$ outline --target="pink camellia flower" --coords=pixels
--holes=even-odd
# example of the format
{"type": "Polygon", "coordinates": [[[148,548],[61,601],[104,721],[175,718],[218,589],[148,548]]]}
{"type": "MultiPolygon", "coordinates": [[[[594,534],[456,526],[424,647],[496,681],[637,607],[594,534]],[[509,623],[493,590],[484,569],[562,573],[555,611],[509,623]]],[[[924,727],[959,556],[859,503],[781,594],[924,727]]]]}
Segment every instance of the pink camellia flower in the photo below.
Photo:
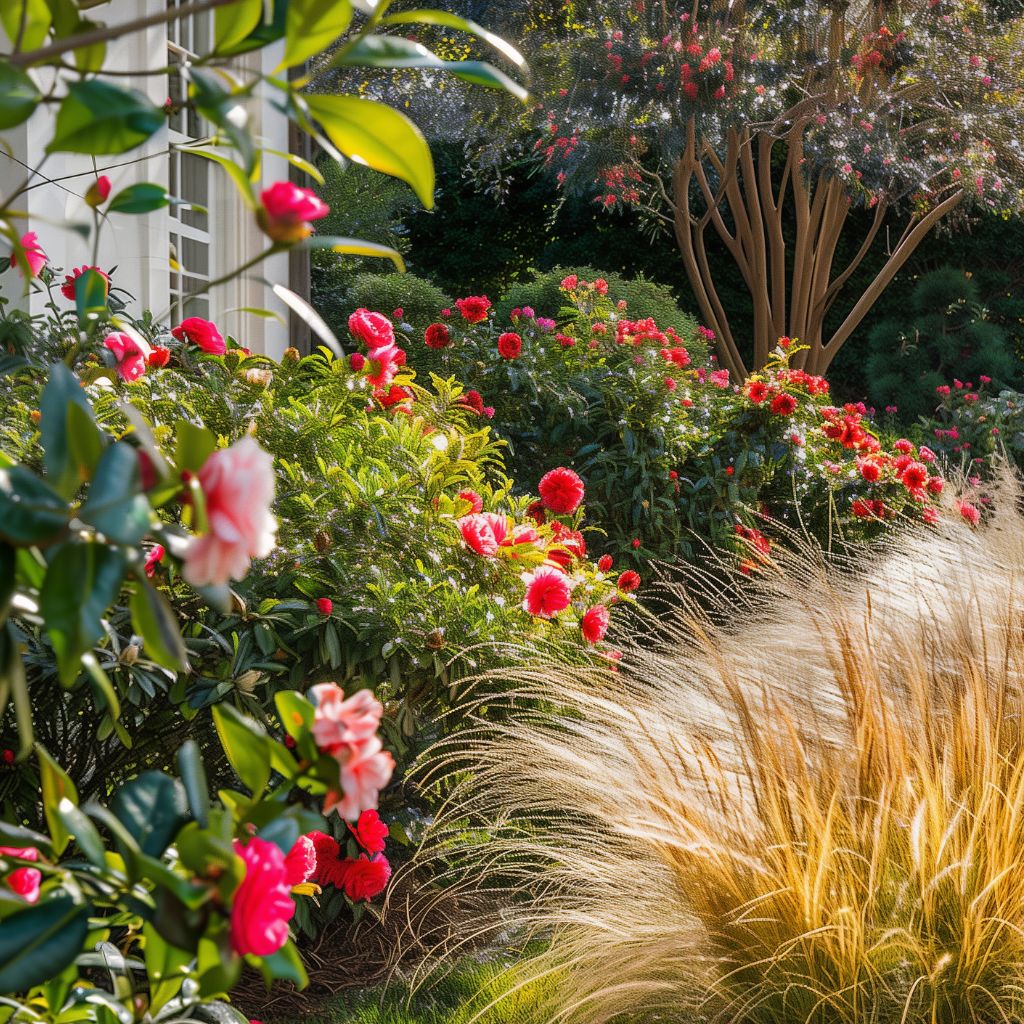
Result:
{"type": "Polygon", "coordinates": [[[246,435],[228,448],[213,451],[197,475],[205,498],[208,531],[192,541],[184,557],[183,575],[192,586],[226,584],[230,579],[240,580],[246,575],[251,559],[268,555],[273,548],[277,523],[271,511],[274,494],[273,458],[252,438],[246,435]]]}
{"type": "Polygon", "coordinates": [[[116,368],[119,376],[124,380],[130,382],[136,381],[145,374],[146,370],[148,357],[151,353],[151,347],[142,339],[137,340],[125,333],[116,332],[107,336],[104,340],[104,346],[112,352],[117,362],[116,368]]]}
{"type": "MultiPolygon", "coordinates": [[[[8,888],[29,903],[36,903],[39,898],[42,875],[38,868],[24,867],[18,867],[9,873],[3,880],[8,888]]],[[[33,847],[26,848],[0,847],[0,857],[9,858],[15,858],[25,861],[36,862],[39,858],[39,850],[33,847]]]]}
{"type": "Polygon", "coordinates": [[[110,195],[111,189],[111,180],[105,175],[100,175],[89,188],[84,197],[87,204],[91,207],[98,207],[104,203],[110,195]]]}
{"type": "Polygon", "coordinates": [[[560,287],[561,289],[569,291],[576,289],[579,282],[578,275],[572,274],[561,280],[560,287]]]}
{"type": "Polygon", "coordinates": [[[289,887],[293,887],[307,881],[313,877],[317,868],[317,852],[313,841],[307,834],[298,838],[284,859],[286,882],[289,887]]]}
{"type": "Polygon", "coordinates": [[[522,607],[530,614],[540,618],[550,618],[569,605],[572,587],[572,583],[565,573],[556,568],[542,565],[534,571],[523,574],[522,578],[527,587],[522,607]]]}
{"type": "MultiPolygon", "coordinates": [[[[21,247],[24,251],[25,260],[28,265],[31,279],[37,277],[47,261],[46,255],[39,244],[37,232],[28,232],[21,237],[20,242],[21,247]]],[[[12,252],[9,262],[12,268],[17,267],[24,273],[12,252]]],[[[74,294],[72,291],[72,299],[74,294]]]]}
{"type": "Polygon", "coordinates": [[[606,605],[595,605],[588,609],[584,614],[581,620],[581,632],[588,643],[596,644],[603,639],[607,631],[610,617],[609,610],[606,605]]]}
{"type": "Polygon", "coordinates": [[[330,211],[329,207],[312,191],[289,182],[279,181],[261,192],[261,207],[256,214],[260,227],[273,241],[288,244],[293,244],[309,236],[314,229],[309,222],[325,217],[330,211]]]}
{"type": "Polygon", "coordinates": [[[294,914],[295,906],[291,898],[284,853],[274,844],[253,835],[244,845],[236,839],[234,843],[235,852],[245,862],[246,873],[233,898],[229,933],[232,949],[240,955],[268,956],[278,951],[288,939],[288,922],[294,914]]]}
{"type": "Polygon", "coordinates": [[[380,818],[376,810],[368,809],[361,813],[358,820],[354,826],[350,824],[349,828],[359,844],[366,852],[372,854],[382,852],[385,848],[385,841],[389,834],[389,828],[380,818]]]}
{"type": "Polygon", "coordinates": [[[483,501],[480,495],[476,492],[470,489],[465,489],[458,492],[457,497],[470,503],[471,507],[471,513],[476,514],[482,512],[483,506],[483,501]]]}
{"type": "Polygon", "coordinates": [[[571,514],[578,508],[583,499],[585,491],[582,479],[572,470],[565,467],[558,467],[545,474],[539,482],[538,491],[545,507],[557,514],[571,514]]]}
{"type": "Polygon", "coordinates": [[[972,526],[977,526],[980,520],[980,510],[973,504],[969,502],[961,500],[956,502],[956,508],[964,519],[972,526]]]}
{"type": "Polygon", "coordinates": [[[162,560],[165,554],[165,550],[163,546],[155,543],[146,559],[144,567],[145,575],[151,579],[155,574],[156,568],[162,560]]]}
{"type": "Polygon", "coordinates": [[[386,347],[395,343],[395,336],[392,323],[386,316],[378,312],[373,312],[361,307],[351,314],[348,321],[349,330],[352,335],[372,349],[386,347]]]}
{"type": "Polygon", "coordinates": [[[494,557],[508,534],[508,517],[495,513],[476,513],[462,517],[458,522],[463,538],[472,551],[484,557],[494,557]]]}
{"type": "Polygon", "coordinates": [[[334,756],[347,745],[365,740],[377,732],[384,708],[369,689],[362,689],[346,699],[343,690],[333,681],[312,686],[311,693],[315,702],[315,711],[312,735],[319,749],[334,756]]]}
{"type": "Polygon", "coordinates": [[[378,736],[373,737],[348,745],[343,752],[335,755],[340,765],[341,793],[329,792],[325,800],[323,811],[325,815],[334,810],[344,820],[355,820],[365,809],[376,809],[380,791],[387,786],[393,774],[395,763],[391,754],[383,750],[383,745],[378,736]]]}
{"type": "Polygon", "coordinates": [[[224,354],[226,350],[226,342],[214,323],[199,317],[188,317],[173,329],[171,333],[177,340],[194,344],[207,353],[218,355],[224,354]]]}
{"type": "Polygon", "coordinates": [[[362,900],[368,901],[381,893],[386,887],[391,875],[390,863],[382,856],[376,856],[371,859],[363,853],[357,858],[347,858],[342,864],[340,874],[341,887],[350,900],[354,902],[362,900]]]}
{"type": "Polygon", "coordinates": [[[85,265],[73,269],[70,273],[66,275],[61,290],[62,295],[70,301],[75,301],[76,297],[76,289],[78,280],[87,270],[93,270],[100,274],[106,281],[109,287],[109,275],[96,266],[85,265]]]}

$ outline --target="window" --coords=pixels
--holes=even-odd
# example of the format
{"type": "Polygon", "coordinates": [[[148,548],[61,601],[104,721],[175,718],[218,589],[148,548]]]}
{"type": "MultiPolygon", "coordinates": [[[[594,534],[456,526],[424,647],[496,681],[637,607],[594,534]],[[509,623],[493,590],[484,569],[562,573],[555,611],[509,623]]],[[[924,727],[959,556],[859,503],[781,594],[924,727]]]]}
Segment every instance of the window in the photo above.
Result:
{"type": "MultiPolygon", "coordinates": [[[[169,121],[169,136],[171,144],[168,188],[171,196],[183,201],[170,206],[170,295],[173,317],[180,319],[190,316],[210,317],[208,295],[195,293],[202,291],[213,277],[208,207],[210,199],[210,169],[208,160],[181,152],[174,144],[195,142],[206,135],[203,124],[193,110],[178,109],[184,97],[185,81],[176,69],[194,57],[197,52],[207,52],[211,42],[213,12],[207,11],[169,22],[168,27],[168,43],[169,61],[168,94],[175,110],[169,121]]],[[[168,8],[182,6],[188,0],[167,0],[168,8]]]]}

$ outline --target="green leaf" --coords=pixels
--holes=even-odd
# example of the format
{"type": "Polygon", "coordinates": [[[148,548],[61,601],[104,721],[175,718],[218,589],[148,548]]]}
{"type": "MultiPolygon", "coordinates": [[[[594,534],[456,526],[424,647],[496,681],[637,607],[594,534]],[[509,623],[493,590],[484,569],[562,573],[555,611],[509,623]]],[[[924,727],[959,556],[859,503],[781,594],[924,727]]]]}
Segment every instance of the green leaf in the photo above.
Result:
{"type": "Polygon", "coordinates": [[[118,788],[109,808],[136,841],[144,854],[153,857],[161,856],[190,817],[185,789],[179,781],[159,771],[147,771],[118,788]]]}
{"type": "Polygon", "coordinates": [[[13,42],[17,42],[21,51],[29,51],[40,47],[46,40],[52,21],[52,15],[46,0],[3,0],[0,4],[0,21],[9,39],[13,42]]]}
{"type": "Polygon", "coordinates": [[[254,722],[228,704],[215,705],[212,712],[219,738],[228,760],[242,781],[254,795],[261,795],[268,783],[270,772],[270,759],[266,741],[266,736],[254,722]]]}
{"type": "Polygon", "coordinates": [[[337,253],[390,259],[402,274],[406,269],[403,258],[397,250],[384,245],[359,239],[337,236],[318,236],[314,235],[297,244],[297,249],[318,249],[325,248],[337,253]]]}
{"type": "Polygon", "coordinates": [[[285,53],[281,67],[291,67],[327,49],[347,30],[352,18],[351,0],[289,0],[287,7],[285,36],[286,40],[285,53]]]}
{"type": "Polygon", "coordinates": [[[265,977],[272,979],[281,979],[291,981],[300,989],[305,988],[308,983],[308,978],[299,953],[293,941],[289,940],[275,953],[262,959],[262,966],[265,977]]]}
{"type": "Polygon", "coordinates": [[[117,193],[110,201],[108,212],[116,212],[130,214],[141,214],[148,213],[169,205],[168,191],[161,185],[144,182],[131,185],[117,193]]]}
{"type": "Polygon", "coordinates": [[[224,5],[216,9],[214,15],[214,52],[227,55],[239,43],[248,37],[260,23],[263,15],[263,0],[236,0],[236,2],[224,5]]]}
{"type": "Polygon", "coordinates": [[[138,579],[129,602],[133,628],[143,638],[145,655],[171,671],[186,671],[188,667],[187,652],[181,636],[176,616],[171,606],[164,596],[145,579],[138,579]]]}
{"type": "Polygon", "coordinates": [[[6,616],[8,607],[16,586],[15,570],[16,564],[16,551],[12,546],[0,540],[0,623],[6,616]]]}
{"type": "Polygon", "coordinates": [[[71,834],[65,826],[59,810],[62,801],[66,800],[76,806],[78,802],[78,794],[74,784],[60,766],[54,761],[43,747],[37,745],[36,752],[39,764],[43,806],[49,829],[54,853],[58,856],[64,852],[71,838],[71,834]]]}
{"type": "Polygon", "coordinates": [[[195,147],[179,147],[182,153],[191,154],[216,163],[224,169],[235,186],[245,204],[251,211],[258,205],[251,180],[243,168],[229,158],[211,150],[195,147]]]}
{"type": "Polygon", "coordinates": [[[188,740],[180,749],[177,756],[178,768],[192,814],[201,829],[208,827],[210,805],[207,778],[198,745],[194,740],[188,740]]]}
{"type": "Polygon", "coordinates": [[[0,932],[0,993],[23,992],[58,974],[81,953],[88,933],[88,922],[91,909],[88,904],[77,904],[71,896],[61,895],[4,918],[0,932]]]}
{"type": "Polygon", "coordinates": [[[307,95],[308,106],[330,140],[341,152],[354,161],[407,182],[427,209],[433,208],[434,168],[429,147],[421,132],[407,117],[382,103],[355,95],[307,95]]]}
{"type": "Polygon", "coordinates": [[[343,356],[343,350],[338,340],[331,329],[319,314],[299,295],[280,284],[272,284],[272,291],[298,316],[303,320],[306,324],[339,358],[343,356]]]}
{"type": "Polygon", "coordinates": [[[93,321],[105,318],[108,314],[107,304],[109,283],[107,278],[96,270],[89,269],[79,276],[74,282],[76,309],[80,328],[86,331],[93,321]]]}
{"type": "Polygon", "coordinates": [[[177,995],[186,976],[185,968],[191,959],[191,953],[167,942],[149,922],[143,926],[143,939],[144,957],[150,990],[148,1012],[155,1017],[163,1006],[177,995]]]}
{"type": "Polygon", "coordinates": [[[65,798],[59,801],[56,811],[60,818],[64,829],[76,842],[89,861],[103,870],[106,866],[105,847],[97,830],[91,821],[71,800],[65,798]]]}
{"type": "Polygon", "coordinates": [[[89,489],[88,499],[79,512],[79,518],[95,528],[112,542],[135,546],[144,537],[150,526],[151,512],[148,500],[140,491],[139,462],[136,449],[125,442],[115,442],[102,453],[89,489]]]}
{"type": "Polygon", "coordinates": [[[153,104],[140,92],[120,88],[97,78],[71,83],[58,111],[53,137],[46,148],[48,152],[73,152],[97,155],[122,153],[135,148],[157,131],[165,122],[164,111],[153,104]]]}
{"type": "Polygon", "coordinates": [[[30,77],[23,71],[0,60],[0,130],[13,127],[25,121],[33,113],[41,99],[41,95],[30,77]]]}
{"type": "Polygon", "coordinates": [[[125,558],[121,552],[101,543],[66,543],[50,563],[40,595],[40,609],[57,658],[60,679],[64,686],[70,686],[78,674],[82,657],[103,634],[102,618],[117,596],[125,572],[125,558]]]}
{"type": "Polygon", "coordinates": [[[521,53],[502,38],[485,29],[475,22],[446,11],[427,9],[417,9],[389,15],[382,19],[381,24],[430,24],[452,28],[470,33],[482,39],[500,52],[520,69],[527,70],[527,64],[521,53]]]}
{"type": "Polygon", "coordinates": [[[461,61],[457,62],[445,62],[445,69],[462,79],[473,84],[491,88],[500,89],[507,92],[522,102],[526,102],[529,98],[529,92],[522,86],[506,74],[487,62],[475,61],[461,61]]]}
{"type": "Polygon", "coordinates": [[[68,508],[66,502],[41,479],[23,466],[15,466],[8,469],[0,469],[0,536],[17,546],[53,541],[67,526],[68,508]]]}
{"type": "Polygon", "coordinates": [[[7,622],[0,633],[0,714],[2,714],[9,693],[14,705],[15,718],[19,739],[18,758],[24,757],[31,748],[33,740],[32,705],[27,682],[22,646],[19,640],[18,632],[11,623],[7,622]]]}
{"type": "Polygon", "coordinates": [[[178,469],[198,473],[210,455],[216,448],[216,441],[212,432],[203,427],[197,426],[185,420],[180,420],[177,425],[175,457],[178,469]]]}
{"type": "Polygon", "coordinates": [[[92,411],[88,407],[73,403],[66,406],[66,420],[67,444],[72,463],[78,467],[80,477],[90,478],[94,472],[104,449],[105,435],[101,433],[92,416],[92,411]]]}

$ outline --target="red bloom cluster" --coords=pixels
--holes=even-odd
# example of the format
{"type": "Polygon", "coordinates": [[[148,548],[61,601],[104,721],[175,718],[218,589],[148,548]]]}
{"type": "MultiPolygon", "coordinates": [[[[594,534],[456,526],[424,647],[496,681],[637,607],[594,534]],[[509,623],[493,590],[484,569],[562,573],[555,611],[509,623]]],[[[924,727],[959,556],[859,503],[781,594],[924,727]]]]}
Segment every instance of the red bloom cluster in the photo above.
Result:
{"type": "Polygon", "coordinates": [[[340,844],[332,837],[322,832],[308,833],[316,852],[316,866],[313,879],[322,886],[331,885],[343,891],[348,898],[354,902],[371,900],[383,891],[391,875],[391,867],[383,853],[389,830],[373,809],[362,812],[355,826],[349,825],[350,832],[362,850],[357,857],[342,857],[340,844]]]}
{"type": "Polygon", "coordinates": [[[387,400],[389,404],[394,404],[409,396],[396,397],[392,395],[391,386],[399,367],[405,364],[406,358],[405,352],[396,345],[393,325],[387,317],[380,313],[361,308],[351,314],[347,325],[353,336],[367,345],[369,369],[367,379],[373,388],[376,396],[387,400]]]}
{"type": "Polygon", "coordinates": [[[470,324],[477,324],[487,319],[488,311],[491,307],[491,301],[485,296],[470,296],[456,300],[456,306],[465,321],[470,324]]]}
{"type": "Polygon", "coordinates": [[[748,575],[753,571],[767,563],[771,548],[771,542],[760,530],[737,523],[734,528],[735,533],[750,555],[741,562],[740,569],[743,573],[748,575]]]}

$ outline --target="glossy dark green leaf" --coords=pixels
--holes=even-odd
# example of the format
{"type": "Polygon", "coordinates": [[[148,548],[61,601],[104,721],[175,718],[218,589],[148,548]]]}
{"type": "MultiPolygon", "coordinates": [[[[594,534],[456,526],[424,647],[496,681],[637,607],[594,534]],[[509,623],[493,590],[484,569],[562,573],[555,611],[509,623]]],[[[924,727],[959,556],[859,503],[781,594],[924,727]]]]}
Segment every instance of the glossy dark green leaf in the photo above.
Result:
{"type": "Polygon", "coordinates": [[[79,468],[71,454],[71,439],[73,434],[69,420],[70,407],[75,406],[91,420],[91,411],[79,379],[62,363],[56,363],[50,367],[48,379],[40,400],[41,417],[39,426],[44,453],[43,461],[50,484],[62,495],[69,498],[75,493],[81,481],[79,468]]]}
{"type": "Polygon", "coordinates": [[[144,655],[172,671],[184,671],[187,667],[187,652],[181,636],[177,618],[170,604],[164,596],[145,579],[137,579],[130,601],[130,605],[133,627],[144,641],[144,655]]]}
{"type": "Polygon", "coordinates": [[[0,536],[15,545],[43,543],[55,540],[67,526],[68,507],[65,501],[34,473],[22,466],[16,466],[9,469],[0,469],[0,536]]]}
{"type": "Polygon", "coordinates": [[[3,621],[6,614],[8,605],[15,589],[16,550],[6,542],[0,541],[0,621],[3,621]]]}
{"type": "Polygon", "coordinates": [[[58,856],[63,853],[70,841],[71,835],[59,813],[60,804],[64,799],[77,807],[78,797],[76,788],[68,776],[43,747],[37,745],[36,752],[39,765],[43,805],[54,851],[58,856]]]}
{"type": "Polygon", "coordinates": [[[216,9],[214,13],[214,51],[221,54],[229,54],[260,24],[263,13],[263,0],[235,0],[216,9]]]}
{"type": "Polygon", "coordinates": [[[81,952],[88,932],[89,905],[76,903],[70,896],[60,895],[4,918],[0,931],[0,993],[23,992],[59,973],[81,952]]]}
{"type": "Polygon", "coordinates": [[[57,659],[60,678],[66,687],[75,680],[81,666],[81,657],[103,635],[102,618],[117,596],[125,573],[125,558],[121,552],[104,543],[66,543],[50,563],[40,596],[40,606],[57,659]]]}
{"type": "Polygon", "coordinates": [[[22,70],[0,60],[0,129],[7,129],[24,122],[35,110],[41,95],[29,76],[22,70]]]}
{"type": "Polygon", "coordinates": [[[151,516],[148,500],[140,491],[139,464],[137,450],[125,442],[116,442],[103,452],[90,485],[88,499],[79,512],[79,518],[95,528],[110,540],[127,545],[137,545],[149,529],[151,516]]]}
{"type": "Polygon", "coordinates": [[[111,199],[107,209],[109,213],[141,214],[148,213],[164,207],[170,203],[167,191],[163,186],[152,183],[144,182],[131,185],[120,191],[111,199]]]}
{"type": "Polygon", "coordinates": [[[181,828],[190,818],[185,790],[181,782],[159,771],[146,771],[117,790],[110,809],[134,838],[144,854],[154,857],[161,856],[181,828]]]}
{"type": "Polygon", "coordinates": [[[262,959],[261,968],[267,981],[278,979],[292,981],[300,990],[308,984],[308,978],[302,960],[294,943],[290,939],[275,953],[262,959]]]}
{"type": "Polygon", "coordinates": [[[207,828],[210,806],[207,777],[198,744],[190,739],[180,749],[177,756],[178,769],[184,786],[191,813],[200,827],[207,828]]]}
{"type": "Polygon", "coordinates": [[[203,427],[197,426],[185,420],[181,420],[177,423],[175,458],[179,470],[187,470],[196,473],[201,469],[206,460],[216,447],[216,441],[212,432],[203,427]]]}
{"type": "Polygon", "coordinates": [[[53,137],[47,147],[47,152],[73,152],[97,155],[123,153],[136,147],[157,131],[165,121],[164,111],[153,104],[140,92],[125,89],[97,79],[71,83],[58,111],[53,137]]]}
{"type": "Polygon", "coordinates": [[[46,39],[53,20],[52,14],[46,0],[3,0],[0,4],[0,21],[9,39],[18,42],[21,51],[34,50],[42,45],[46,39]]]}
{"type": "Polygon", "coordinates": [[[289,0],[286,18],[285,55],[282,64],[285,68],[294,66],[327,49],[347,30],[352,19],[352,8],[349,0],[289,0]]]}
{"type": "Polygon", "coordinates": [[[266,741],[266,735],[255,722],[243,715],[230,705],[221,704],[214,707],[212,712],[217,732],[226,756],[239,777],[254,795],[261,795],[267,784],[270,773],[270,759],[266,741]]]}
{"type": "Polygon", "coordinates": [[[62,800],[57,806],[56,811],[66,832],[72,837],[90,862],[101,869],[105,867],[105,847],[97,829],[90,819],[76,806],[69,800],[62,800]]]}
{"type": "Polygon", "coordinates": [[[75,301],[79,325],[82,330],[87,330],[94,321],[105,318],[108,314],[108,299],[109,283],[107,278],[96,270],[88,269],[75,280],[75,301]]]}

